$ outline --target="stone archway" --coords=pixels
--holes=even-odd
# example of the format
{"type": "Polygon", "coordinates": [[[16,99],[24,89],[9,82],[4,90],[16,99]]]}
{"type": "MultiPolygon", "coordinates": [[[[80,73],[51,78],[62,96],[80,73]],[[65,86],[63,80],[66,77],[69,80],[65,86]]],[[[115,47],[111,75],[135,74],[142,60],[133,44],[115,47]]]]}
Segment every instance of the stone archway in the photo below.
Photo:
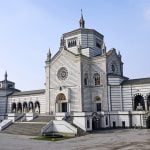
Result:
{"type": "Polygon", "coordinates": [[[92,116],[93,116],[92,119],[92,128],[93,130],[97,130],[101,128],[101,122],[100,117],[97,113],[93,113],[92,116]]]}
{"type": "Polygon", "coordinates": [[[17,113],[22,113],[22,104],[19,102],[17,105],[17,113]]]}
{"type": "Polygon", "coordinates": [[[26,113],[27,113],[28,109],[28,107],[27,102],[23,102],[23,112],[26,113]]]}
{"type": "Polygon", "coordinates": [[[68,111],[67,100],[66,102],[66,97],[63,93],[59,93],[56,97],[56,101],[58,110],[58,112],[67,112],[68,111]]]}
{"type": "Polygon", "coordinates": [[[11,111],[12,113],[16,113],[16,109],[17,109],[16,103],[12,103],[11,107],[11,111]]]}
{"type": "Polygon", "coordinates": [[[35,104],[35,111],[36,113],[40,113],[40,105],[39,101],[36,101],[35,104]]]}
{"type": "Polygon", "coordinates": [[[28,105],[29,105],[28,108],[29,106],[29,111],[31,114],[34,110],[33,102],[31,100],[28,105]]]}
{"type": "Polygon", "coordinates": [[[134,100],[134,110],[137,111],[141,111],[145,110],[145,108],[144,97],[141,95],[135,95],[134,100]]]}

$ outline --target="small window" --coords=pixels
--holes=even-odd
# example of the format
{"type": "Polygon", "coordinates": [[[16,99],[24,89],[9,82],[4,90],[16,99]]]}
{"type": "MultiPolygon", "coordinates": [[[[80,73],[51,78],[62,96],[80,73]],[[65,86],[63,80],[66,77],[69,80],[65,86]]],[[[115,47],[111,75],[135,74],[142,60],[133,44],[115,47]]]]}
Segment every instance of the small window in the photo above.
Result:
{"type": "Polygon", "coordinates": [[[112,72],[114,73],[116,69],[115,70],[115,65],[112,64],[111,67],[112,72]]]}
{"type": "Polygon", "coordinates": [[[77,43],[75,39],[71,40],[68,42],[68,48],[76,46],[76,42],[77,43]]]}
{"type": "Polygon", "coordinates": [[[108,117],[106,115],[106,127],[108,124],[108,117]]]}
{"type": "Polygon", "coordinates": [[[100,43],[96,42],[96,47],[101,48],[101,47],[100,43]]]}
{"type": "Polygon", "coordinates": [[[88,86],[86,85],[88,85],[88,75],[89,74],[85,73],[84,78],[84,85],[88,86]]]}
{"type": "Polygon", "coordinates": [[[96,47],[100,48],[101,50],[101,41],[98,39],[96,39],[96,47]]]}
{"type": "Polygon", "coordinates": [[[101,111],[101,103],[96,103],[97,112],[100,111],[101,111]]]}
{"type": "Polygon", "coordinates": [[[87,78],[84,78],[84,85],[87,85],[87,78]]]}
{"type": "Polygon", "coordinates": [[[100,85],[100,75],[97,73],[95,73],[94,76],[94,84],[96,85],[100,85]]]}

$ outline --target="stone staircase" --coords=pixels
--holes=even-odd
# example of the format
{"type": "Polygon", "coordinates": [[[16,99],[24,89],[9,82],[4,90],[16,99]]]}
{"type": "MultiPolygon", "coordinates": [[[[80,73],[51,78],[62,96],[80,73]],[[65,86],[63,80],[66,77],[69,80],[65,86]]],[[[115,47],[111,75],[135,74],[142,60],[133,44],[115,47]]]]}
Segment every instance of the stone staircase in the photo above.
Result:
{"type": "Polygon", "coordinates": [[[38,116],[40,117],[36,117],[34,120],[27,122],[20,122],[20,120],[17,121],[19,122],[14,122],[13,124],[9,126],[1,132],[3,133],[14,134],[19,135],[23,135],[36,136],[41,134],[41,131],[42,127],[46,125],[49,121],[54,119],[54,117],[52,116],[38,116]]]}
{"type": "Polygon", "coordinates": [[[87,133],[87,132],[82,129],[78,126],[73,123],[73,117],[71,116],[67,116],[63,119],[72,125],[76,128],[77,128],[77,136],[83,136],[89,133],[87,133]]]}
{"type": "Polygon", "coordinates": [[[48,122],[52,120],[55,120],[55,117],[53,116],[39,116],[37,117],[33,120],[29,121],[32,122],[48,122]]]}

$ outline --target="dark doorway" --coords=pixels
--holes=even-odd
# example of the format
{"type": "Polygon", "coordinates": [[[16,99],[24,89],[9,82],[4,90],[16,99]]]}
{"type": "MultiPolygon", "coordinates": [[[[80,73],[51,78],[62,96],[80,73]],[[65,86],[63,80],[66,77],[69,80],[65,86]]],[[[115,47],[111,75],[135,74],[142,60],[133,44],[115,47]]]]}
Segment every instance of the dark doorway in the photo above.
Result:
{"type": "Polygon", "coordinates": [[[16,113],[16,103],[12,103],[12,107],[11,111],[12,113],[16,113]]]}
{"type": "Polygon", "coordinates": [[[145,107],[144,100],[143,96],[139,95],[137,95],[136,97],[135,95],[134,102],[134,110],[141,111],[145,110],[145,107]]]}
{"type": "Polygon", "coordinates": [[[113,128],[116,128],[116,123],[117,122],[113,121],[113,128]]]}
{"type": "Polygon", "coordinates": [[[149,112],[150,108],[150,94],[147,98],[147,109],[149,112]]]}
{"type": "Polygon", "coordinates": [[[150,116],[149,116],[146,121],[146,128],[150,129],[150,116]]]}
{"type": "Polygon", "coordinates": [[[125,128],[125,121],[122,121],[122,128],[125,128]]]}
{"type": "Polygon", "coordinates": [[[92,122],[92,128],[93,130],[97,130],[100,129],[100,119],[95,117],[93,117],[92,122]]]}
{"type": "Polygon", "coordinates": [[[62,112],[67,112],[67,103],[62,103],[62,112]]]}
{"type": "Polygon", "coordinates": [[[97,111],[101,111],[101,103],[96,103],[97,111]]]}
{"type": "Polygon", "coordinates": [[[22,104],[19,102],[17,105],[17,111],[18,113],[22,113],[22,104]]]}

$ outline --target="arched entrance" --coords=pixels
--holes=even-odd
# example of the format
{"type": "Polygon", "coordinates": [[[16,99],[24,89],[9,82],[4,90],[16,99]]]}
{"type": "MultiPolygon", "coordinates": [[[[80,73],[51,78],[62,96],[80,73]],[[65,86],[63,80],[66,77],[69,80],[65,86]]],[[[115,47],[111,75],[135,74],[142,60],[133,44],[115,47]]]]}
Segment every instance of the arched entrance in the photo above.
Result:
{"type": "Polygon", "coordinates": [[[97,130],[100,129],[101,125],[100,117],[97,113],[93,113],[92,116],[93,116],[92,121],[92,128],[93,130],[97,130]]]}
{"type": "Polygon", "coordinates": [[[56,100],[58,111],[59,112],[67,112],[67,108],[68,110],[67,106],[66,97],[63,93],[61,93],[57,95],[56,100]]]}
{"type": "Polygon", "coordinates": [[[27,102],[23,102],[23,111],[25,114],[28,110],[27,102]]]}
{"type": "Polygon", "coordinates": [[[147,109],[149,112],[150,108],[150,94],[147,98],[147,109]]]}
{"type": "Polygon", "coordinates": [[[29,112],[33,112],[34,111],[33,102],[30,101],[29,104],[29,112]]]}
{"type": "Polygon", "coordinates": [[[11,111],[12,113],[16,113],[16,103],[12,103],[11,107],[11,111]]]}
{"type": "Polygon", "coordinates": [[[17,111],[18,113],[22,113],[22,104],[19,102],[17,105],[17,111]]]}
{"type": "Polygon", "coordinates": [[[40,113],[40,104],[37,100],[35,103],[35,111],[36,113],[40,113]]]}
{"type": "Polygon", "coordinates": [[[136,95],[134,99],[134,110],[137,111],[141,111],[145,110],[145,108],[144,99],[142,95],[136,95]]]}

